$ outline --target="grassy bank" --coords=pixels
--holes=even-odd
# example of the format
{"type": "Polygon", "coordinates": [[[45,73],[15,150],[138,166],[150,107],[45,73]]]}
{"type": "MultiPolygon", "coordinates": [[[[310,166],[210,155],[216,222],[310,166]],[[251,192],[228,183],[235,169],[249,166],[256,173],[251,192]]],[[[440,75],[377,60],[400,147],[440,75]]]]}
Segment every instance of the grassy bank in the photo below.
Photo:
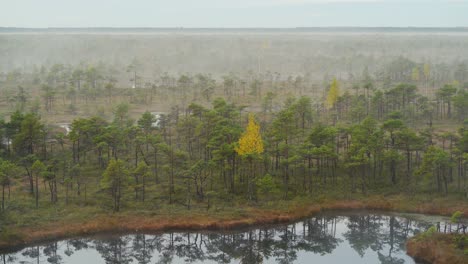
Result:
{"type": "Polygon", "coordinates": [[[422,262],[436,264],[463,264],[468,263],[468,243],[460,241],[463,240],[468,241],[468,235],[454,234],[445,234],[435,233],[428,236],[423,234],[412,238],[407,242],[407,254],[422,262]]]}
{"type": "Polygon", "coordinates": [[[431,200],[423,200],[401,196],[384,197],[380,196],[369,196],[352,199],[305,199],[258,204],[254,206],[238,205],[227,208],[213,208],[209,210],[199,208],[188,210],[181,206],[173,206],[163,207],[158,210],[143,210],[135,209],[117,213],[110,213],[96,207],[88,206],[69,208],[61,210],[56,209],[42,210],[33,214],[24,215],[23,221],[14,223],[12,219],[2,229],[0,240],[0,249],[14,248],[42,241],[59,239],[68,237],[110,232],[130,233],[141,232],[154,232],[168,230],[222,230],[246,227],[255,225],[284,223],[310,216],[323,210],[346,209],[367,209],[445,215],[450,215],[455,211],[461,211],[468,216],[468,202],[460,201],[449,198],[435,198],[431,200]]]}

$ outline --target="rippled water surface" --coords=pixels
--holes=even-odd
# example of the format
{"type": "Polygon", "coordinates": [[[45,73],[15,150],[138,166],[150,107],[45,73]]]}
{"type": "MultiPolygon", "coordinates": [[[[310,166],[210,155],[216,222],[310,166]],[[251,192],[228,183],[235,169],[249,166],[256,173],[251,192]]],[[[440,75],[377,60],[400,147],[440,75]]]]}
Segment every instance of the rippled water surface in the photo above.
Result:
{"type": "Polygon", "coordinates": [[[120,263],[328,263],[375,263],[390,264],[415,263],[413,259],[406,255],[405,243],[408,238],[419,232],[423,231],[436,222],[445,222],[446,218],[432,217],[418,215],[390,214],[371,212],[328,212],[293,224],[277,226],[268,226],[233,232],[176,232],[156,234],[136,234],[117,236],[100,236],[63,240],[50,243],[31,246],[19,251],[0,255],[1,259],[0,263],[65,263],[69,264],[120,263]]]}

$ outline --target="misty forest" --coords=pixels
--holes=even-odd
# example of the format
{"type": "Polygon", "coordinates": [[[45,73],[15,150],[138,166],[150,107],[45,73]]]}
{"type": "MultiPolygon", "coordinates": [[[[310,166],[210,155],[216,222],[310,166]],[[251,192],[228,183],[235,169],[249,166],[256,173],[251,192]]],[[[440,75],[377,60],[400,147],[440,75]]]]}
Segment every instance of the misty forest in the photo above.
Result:
{"type": "MultiPolygon", "coordinates": [[[[186,219],[176,228],[191,229],[190,218],[219,220],[268,218],[268,214],[294,214],[306,206],[353,208],[351,200],[365,205],[359,207],[447,215],[468,209],[468,43],[467,32],[396,32],[383,30],[376,32],[223,30],[180,30],[153,32],[0,32],[0,241],[29,241],[22,231],[40,233],[42,227],[54,231],[57,237],[84,234],[93,229],[93,220],[106,221],[112,226],[124,225],[135,217],[153,219],[186,219]],[[86,228],[62,232],[63,227],[87,222],[86,228]]],[[[465,226],[455,213],[453,232],[465,232],[465,226]]],[[[468,246],[468,237],[461,235],[457,244],[462,249],[468,246]]],[[[263,263],[265,259],[249,260],[244,263],[263,263]]],[[[106,263],[129,263],[114,259],[106,263]]],[[[403,263],[395,260],[381,263],[403,263]]]]}

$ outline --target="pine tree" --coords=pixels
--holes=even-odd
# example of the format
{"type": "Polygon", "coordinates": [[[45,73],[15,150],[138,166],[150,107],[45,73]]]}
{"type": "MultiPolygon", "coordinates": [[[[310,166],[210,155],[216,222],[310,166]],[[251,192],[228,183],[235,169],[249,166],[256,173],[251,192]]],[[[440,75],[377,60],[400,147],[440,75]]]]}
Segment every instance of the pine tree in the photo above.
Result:
{"type": "Polygon", "coordinates": [[[127,187],[129,181],[128,176],[129,172],[126,168],[124,161],[120,160],[113,159],[109,162],[108,166],[103,174],[103,177],[100,183],[102,189],[109,191],[113,199],[113,209],[116,213],[120,210],[121,204],[121,199],[123,195],[123,191],[125,187],[127,187]]]}
{"type": "Polygon", "coordinates": [[[39,176],[43,174],[45,170],[45,166],[40,160],[36,160],[33,164],[31,170],[33,175],[34,173],[35,177],[35,193],[36,209],[38,208],[39,204],[39,176]]]}

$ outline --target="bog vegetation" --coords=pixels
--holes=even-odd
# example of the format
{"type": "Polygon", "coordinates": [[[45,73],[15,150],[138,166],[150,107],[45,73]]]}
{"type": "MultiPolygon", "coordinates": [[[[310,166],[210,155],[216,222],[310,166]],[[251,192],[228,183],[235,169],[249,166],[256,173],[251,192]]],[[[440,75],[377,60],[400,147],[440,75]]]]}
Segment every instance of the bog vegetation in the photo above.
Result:
{"type": "Polygon", "coordinates": [[[110,63],[54,64],[5,70],[0,77],[0,89],[4,116],[0,123],[1,149],[0,175],[1,201],[0,222],[8,225],[41,210],[63,210],[67,208],[97,208],[108,212],[138,209],[155,211],[169,205],[190,210],[194,208],[210,210],[239,205],[254,205],[273,201],[322,196],[347,198],[379,193],[385,195],[402,194],[412,197],[420,194],[426,197],[451,196],[460,199],[468,199],[468,70],[463,62],[448,63],[412,60],[402,56],[389,58],[374,72],[363,66],[358,74],[354,68],[346,79],[339,73],[327,74],[318,82],[307,73],[284,76],[258,68],[247,73],[198,74],[156,74],[151,82],[139,75],[147,71],[140,59],[129,60],[126,66],[120,68],[110,63]]]}

